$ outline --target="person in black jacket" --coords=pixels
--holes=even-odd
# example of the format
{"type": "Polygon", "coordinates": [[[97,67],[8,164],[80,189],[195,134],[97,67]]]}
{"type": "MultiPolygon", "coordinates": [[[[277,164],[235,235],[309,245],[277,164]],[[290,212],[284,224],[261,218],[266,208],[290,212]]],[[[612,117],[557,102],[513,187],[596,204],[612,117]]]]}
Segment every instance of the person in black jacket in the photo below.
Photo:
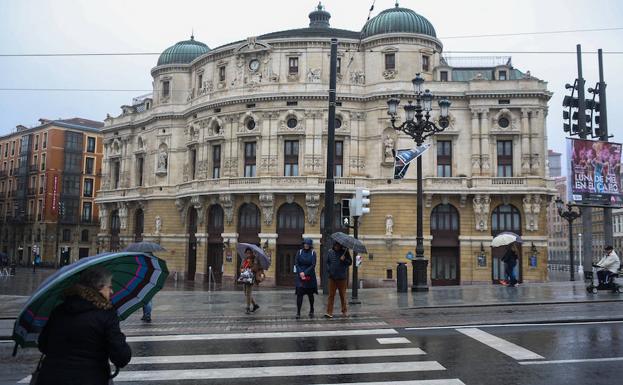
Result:
{"type": "Polygon", "coordinates": [[[108,385],[111,373],[109,359],[118,369],[126,366],[131,360],[131,350],[125,339],[125,335],[120,330],[118,314],[109,300],[112,293],[111,273],[103,267],[95,267],[83,272],[78,283],[64,292],[65,301],[55,308],[39,336],[38,343],[39,350],[45,355],[42,364],[37,385],[108,385]]]}
{"type": "Polygon", "coordinates": [[[333,309],[336,289],[339,291],[342,315],[345,317],[347,316],[347,310],[346,295],[348,272],[348,268],[352,263],[352,259],[347,249],[345,249],[340,243],[335,242],[332,249],[327,254],[326,261],[327,273],[329,277],[329,295],[325,317],[328,318],[333,318],[333,309]]]}
{"type": "Polygon", "coordinates": [[[511,287],[515,287],[518,281],[515,276],[515,272],[514,270],[517,264],[518,258],[518,251],[517,247],[515,243],[512,243],[507,249],[502,259],[505,264],[505,274],[507,279],[505,281],[501,281],[502,285],[511,287]]]}
{"type": "Polygon", "coordinates": [[[309,317],[314,318],[314,294],[318,294],[317,285],[317,280],[315,272],[316,266],[316,254],[313,248],[313,241],[309,238],[305,238],[303,244],[303,248],[298,251],[295,258],[296,280],[297,310],[296,318],[299,319],[301,315],[301,310],[304,296],[308,296],[310,306],[309,317]]]}

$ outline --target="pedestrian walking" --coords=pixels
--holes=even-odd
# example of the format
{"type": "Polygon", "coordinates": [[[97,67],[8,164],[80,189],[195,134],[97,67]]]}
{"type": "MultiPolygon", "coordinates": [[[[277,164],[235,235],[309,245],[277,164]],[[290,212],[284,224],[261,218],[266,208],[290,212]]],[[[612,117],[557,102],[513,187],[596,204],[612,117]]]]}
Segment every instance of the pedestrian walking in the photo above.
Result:
{"type": "Polygon", "coordinates": [[[53,310],[38,339],[38,348],[44,355],[38,377],[37,385],[108,385],[111,375],[109,360],[118,368],[126,366],[131,358],[131,350],[125,339],[125,335],[120,331],[119,318],[110,300],[112,293],[112,274],[104,267],[94,267],[83,272],[77,284],[67,289],[64,294],[64,302],[53,310]]]}
{"type": "Polygon", "coordinates": [[[41,260],[41,259],[40,255],[36,254],[33,257],[33,263],[32,261],[33,268],[32,272],[35,273],[36,271],[36,267],[40,264],[41,260]]]}
{"type": "Polygon", "coordinates": [[[297,311],[296,318],[300,319],[301,315],[301,310],[304,296],[308,296],[310,308],[309,313],[310,318],[314,318],[314,294],[318,294],[317,281],[315,270],[316,266],[317,257],[313,247],[313,241],[309,238],[305,238],[303,244],[303,248],[299,250],[295,258],[296,280],[297,311]]]}
{"type": "Polygon", "coordinates": [[[329,278],[329,296],[325,318],[333,318],[333,312],[335,296],[335,291],[338,290],[341,303],[341,311],[343,316],[346,317],[347,315],[346,290],[347,286],[348,268],[352,263],[352,259],[346,248],[344,248],[342,244],[335,242],[331,250],[327,253],[326,262],[327,273],[329,278]]]}
{"type": "Polygon", "coordinates": [[[241,274],[238,280],[243,284],[246,306],[246,315],[256,311],[260,306],[255,301],[253,297],[253,285],[262,281],[264,276],[263,270],[260,264],[256,260],[254,253],[249,247],[245,251],[245,257],[240,270],[241,274]]]}
{"type": "Polygon", "coordinates": [[[505,263],[505,274],[506,280],[499,281],[503,286],[515,287],[517,284],[517,280],[515,276],[515,269],[519,257],[516,243],[512,243],[512,244],[508,246],[504,255],[502,258],[502,262],[505,263]]]}

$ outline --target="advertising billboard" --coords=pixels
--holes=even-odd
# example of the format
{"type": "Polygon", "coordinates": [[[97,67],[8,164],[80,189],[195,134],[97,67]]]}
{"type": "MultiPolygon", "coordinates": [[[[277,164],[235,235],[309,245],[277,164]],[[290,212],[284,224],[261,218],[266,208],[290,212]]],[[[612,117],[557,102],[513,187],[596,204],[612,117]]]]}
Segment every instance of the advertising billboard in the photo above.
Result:
{"type": "Polygon", "coordinates": [[[394,175],[394,179],[403,179],[408,169],[411,162],[416,159],[429,149],[432,146],[429,144],[423,144],[423,145],[409,149],[405,150],[401,150],[395,151],[394,175]]]}
{"type": "Polygon", "coordinates": [[[576,204],[623,207],[623,194],[621,188],[621,156],[622,144],[578,139],[568,139],[567,145],[569,185],[569,200],[576,204]]]}

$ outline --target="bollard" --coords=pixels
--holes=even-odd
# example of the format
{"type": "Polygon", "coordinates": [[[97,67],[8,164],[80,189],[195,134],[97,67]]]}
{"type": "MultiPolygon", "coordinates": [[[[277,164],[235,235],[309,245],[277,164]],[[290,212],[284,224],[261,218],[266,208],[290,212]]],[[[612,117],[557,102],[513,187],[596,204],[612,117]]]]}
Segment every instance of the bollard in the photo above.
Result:
{"type": "Polygon", "coordinates": [[[406,263],[404,262],[398,262],[396,278],[397,280],[397,292],[407,292],[408,290],[408,279],[406,263]]]}

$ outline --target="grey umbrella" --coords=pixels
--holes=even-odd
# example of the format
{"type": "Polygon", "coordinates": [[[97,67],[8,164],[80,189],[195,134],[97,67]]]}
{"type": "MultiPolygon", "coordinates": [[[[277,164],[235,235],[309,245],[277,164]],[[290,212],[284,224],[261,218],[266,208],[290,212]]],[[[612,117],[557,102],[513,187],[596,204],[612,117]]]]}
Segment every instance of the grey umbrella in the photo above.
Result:
{"type": "Polygon", "coordinates": [[[152,242],[143,241],[141,242],[133,243],[127,246],[123,251],[134,252],[153,253],[162,251],[166,251],[166,249],[160,245],[156,243],[152,242]]]}
{"type": "Polygon", "coordinates": [[[256,245],[248,243],[239,243],[237,246],[237,251],[239,255],[242,259],[246,259],[245,251],[247,248],[251,249],[254,255],[255,255],[263,269],[266,270],[270,267],[271,261],[270,257],[266,255],[262,249],[256,245]]]}
{"type": "Polygon", "coordinates": [[[367,250],[364,244],[359,240],[353,237],[342,232],[336,232],[331,235],[331,238],[336,242],[342,245],[347,248],[352,249],[356,253],[363,253],[367,254],[367,250]]]}

